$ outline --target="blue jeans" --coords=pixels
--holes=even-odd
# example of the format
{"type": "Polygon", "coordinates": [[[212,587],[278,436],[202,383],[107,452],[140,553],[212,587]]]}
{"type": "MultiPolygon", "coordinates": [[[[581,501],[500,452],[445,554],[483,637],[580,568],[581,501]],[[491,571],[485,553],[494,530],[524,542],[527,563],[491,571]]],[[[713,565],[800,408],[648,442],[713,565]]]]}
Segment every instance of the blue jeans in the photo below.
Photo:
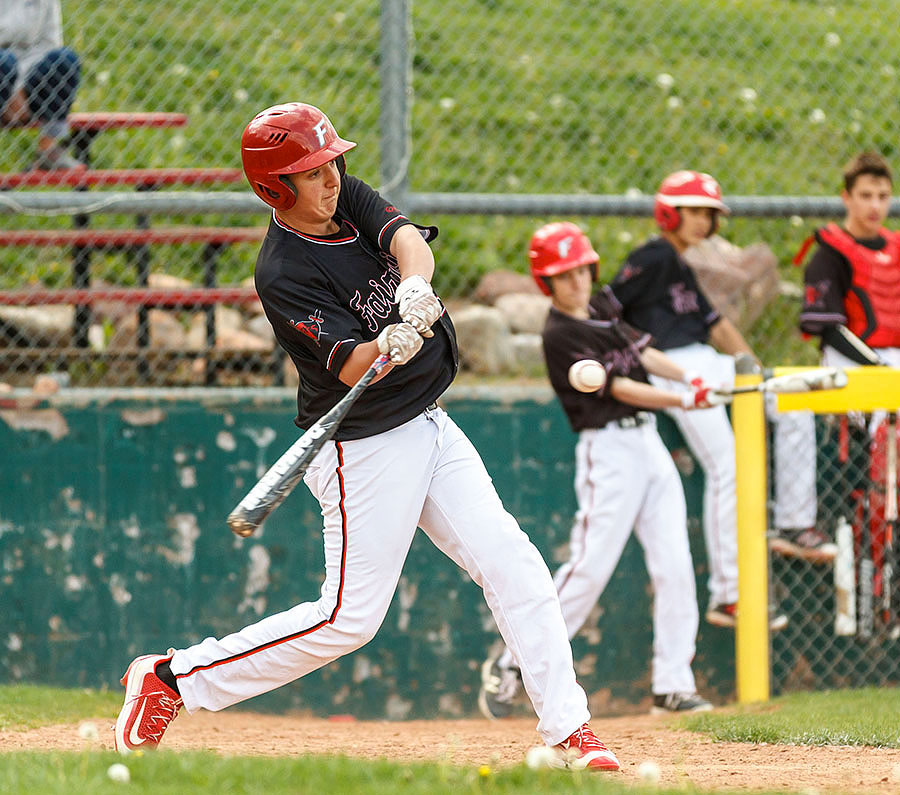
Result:
{"type": "MultiPolygon", "coordinates": [[[[65,46],[48,52],[45,57],[33,66],[25,77],[24,90],[30,112],[33,118],[41,122],[55,122],[65,120],[72,106],[80,80],[80,59],[74,51],[65,46]]],[[[13,53],[7,50],[0,50],[0,110],[4,109],[12,96],[19,70],[18,60],[13,53]]]]}

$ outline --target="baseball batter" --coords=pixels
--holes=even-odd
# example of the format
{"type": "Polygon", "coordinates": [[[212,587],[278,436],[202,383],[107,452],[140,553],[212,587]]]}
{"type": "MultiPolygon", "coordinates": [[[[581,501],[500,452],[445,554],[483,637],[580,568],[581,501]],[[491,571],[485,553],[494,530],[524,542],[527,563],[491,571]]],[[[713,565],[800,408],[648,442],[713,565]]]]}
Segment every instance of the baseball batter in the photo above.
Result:
{"type": "MultiPolygon", "coordinates": [[[[621,321],[618,302],[606,286],[591,297],[592,283],[599,257],[580,228],[572,223],[551,223],[537,230],[530,244],[531,271],[541,290],[553,299],[543,333],[543,347],[549,378],[573,429],[578,433],[575,485],[578,508],[570,539],[570,557],[554,577],[570,638],[577,633],[607,585],[633,529],[643,549],[654,592],[652,687],[654,712],[708,711],[710,703],[698,695],[691,667],[698,627],[695,579],[688,539],[685,502],[681,481],[671,457],[656,430],[654,413],[641,410],[675,407],[688,411],[729,402],[702,383],[688,384],[686,371],[659,351],[649,347],[650,336],[621,321]],[[648,371],[688,386],[675,391],[650,385],[648,371]]],[[[501,656],[484,664],[479,704],[484,714],[496,718],[508,716],[518,689],[519,671],[517,651],[508,646],[501,656]]]]}
{"type": "Polygon", "coordinates": [[[550,573],[537,550],[502,505],[479,456],[461,430],[435,402],[457,373],[456,340],[450,318],[429,284],[435,264],[428,243],[438,230],[415,225],[362,181],[345,173],[344,154],[356,145],[340,138],[322,110],[298,102],[265,109],[248,124],[241,139],[244,170],[255,192],[275,210],[257,261],[255,280],[267,317],[299,373],[297,425],[307,427],[343,395],[380,353],[390,353],[391,363],[361,396],[335,436],[314,459],[303,480],[321,505],[326,572],[319,599],[298,605],[220,639],[208,638],[195,646],[136,658],[124,675],[125,703],[116,725],[116,745],[122,752],[157,744],[179,708],[217,710],[286,684],[367,643],[376,633],[388,609],[417,526],[480,586],[503,636],[520,662],[524,684],[539,717],[538,730],[560,766],[618,771],[618,760],[589,730],[586,695],[576,681],[566,628],[550,573]]]}
{"type": "MultiPolygon", "coordinates": [[[[654,216],[661,233],[631,253],[610,286],[621,306],[623,319],[635,327],[651,334],[655,344],[691,375],[713,385],[732,385],[734,380],[734,358],[738,354],[753,354],[736,326],[711,306],[682,255],[687,248],[716,232],[719,213],[728,213],[717,181],[707,174],[688,170],[673,173],[663,180],[655,197],[654,216]]],[[[678,407],[667,409],[705,472],[703,524],[710,573],[708,585],[711,594],[705,619],[716,626],[735,627],[738,590],[735,453],[733,432],[726,411],[722,406],[709,411],[689,413],[678,407]]],[[[651,382],[667,389],[675,386],[670,378],[651,375],[651,382]]],[[[774,630],[786,625],[786,616],[775,616],[770,623],[774,630]]]]}

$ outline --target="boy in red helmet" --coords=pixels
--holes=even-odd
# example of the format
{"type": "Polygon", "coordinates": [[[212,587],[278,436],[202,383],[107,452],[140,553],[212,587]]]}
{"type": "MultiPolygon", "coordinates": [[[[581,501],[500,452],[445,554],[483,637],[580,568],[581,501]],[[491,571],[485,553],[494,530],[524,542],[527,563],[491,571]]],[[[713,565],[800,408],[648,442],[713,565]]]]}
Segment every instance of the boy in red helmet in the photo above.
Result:
{"type": "MultiPolygon", "coordinates": [[[[734,383],[734,356],[754,354],[736,326],[710,305],[682,253],[716,232],[720,213],[729,213],[716,180],[708,174],[687,169],[669,175],[662,182],[655,197],[654,216],[661,233],[630,253],[610,285],[626,322],[652,335],[653,343],[688,372],[692,381],[725,386],[734,383]]],[[[705,472],[703,523],[708,560],[710,598],[705,618],[710,624],[735,627],[738,590],[735,455],[733,432],[724,406],[705,412],[688,413],[676,407],[667,409],[705,472]]],[[[782,629],[788,620],[781,614],[770,621],[771,629],[782,629]]],[[[671,380],[654,376],[652,381],[662,386],[671,385],[671,380]]]]}
{"type": "Polygon", "coordinates": [[[386,614],[417,526],[479,585],[506,640],[516,649],[525,685],[539,715],[538,733],[553,750],[552,762],[562,768],[618,771],[618,759],[590,730],[586,695],[575,679],[570,645],[551,576],[540,554],[502,505],[477,451],[445,411],[434,403],[457,374],[457,349],[453,325],[430,284],[435,262],[427,242],[438,230],[415,225],[364,182],[345,173],[344,154],[356,145],[340,138],[324,113],[311,105],[291,102],[264,110],[247,125],[242,138],[243,168],[256,194],[274,210],[257,260],[254,279],[268,320],[299,373],[297,426],[305,428],[337,402],[381,354],[390,354],[390,363],[360,398],[306,472],[304,482],[321,505],[326,576],[319,596],[219,639],[211,637],[190,647],[135,658],[123,678],[127,696],[114,731],[119,751],[156,746],[179,708],[218,710],[286,684],[363,645],[374,636],[386,614]]]}
{"type": "MultiPolygon", "coordinates": [[[[715,394],[703,384],[689,384],[686,371],[664,354],[649,346],[650,337],[621,320],[618,304],[607,286],[591,295],[599,257],[580,228],[572,223],[551,223],[539,229],[532,238],[529,252],[532,275],[542,291],[553,299],[543,332],[544,355],[550,381],[573,429],[577,433],[575,489],[579,508],[570,536],[570,557],[554,577],[570,639],[580,630],[610,579],[633,529],[642,547],[654,592],[652,687],[652,711],[662,713],[710,710],[710,703],[697,694],[692,668],[698,624],[695,578],[689,545],[684,494],[675,465],[656,430],[654,410],[673,406],[687,411],[728,403],[731,398],[715,394]],[[662,389],[649,384],[649,372],[682,384],[678,389],[662,389]]],[[[514,652],[507,647],[499,657],[484,662],[479,707],[488,718],[508,717],[519,689],[519,670],[514,652]]]]}

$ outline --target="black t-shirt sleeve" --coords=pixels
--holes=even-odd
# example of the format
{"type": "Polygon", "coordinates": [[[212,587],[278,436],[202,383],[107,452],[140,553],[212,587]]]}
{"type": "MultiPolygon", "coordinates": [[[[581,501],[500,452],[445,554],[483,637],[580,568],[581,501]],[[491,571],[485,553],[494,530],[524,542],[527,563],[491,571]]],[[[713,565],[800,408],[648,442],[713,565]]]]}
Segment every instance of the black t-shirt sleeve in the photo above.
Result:
{"type": "Polygon", "coordinates": [[[804,289],[803,304],[800,315],[800,327],[803,332],[813,335],[821,335],[826,327],[846,323],[845,296],[850,285],[851,273],[849,264],[843,255],[829,246],[819,245],[804,271],[804,289]]]}
{"type": "Polygon", "coordinates": [[[279,339],[289,346],[289,352],[307,360],[316,361],[337,380],[344,363],[363,335],[358,317],[338,301],[333,290],[317,275],[301,284],[284,278],[278,282],[278,289],[272,289],[269,285],[256,283],[268,318],[279,339]]]}

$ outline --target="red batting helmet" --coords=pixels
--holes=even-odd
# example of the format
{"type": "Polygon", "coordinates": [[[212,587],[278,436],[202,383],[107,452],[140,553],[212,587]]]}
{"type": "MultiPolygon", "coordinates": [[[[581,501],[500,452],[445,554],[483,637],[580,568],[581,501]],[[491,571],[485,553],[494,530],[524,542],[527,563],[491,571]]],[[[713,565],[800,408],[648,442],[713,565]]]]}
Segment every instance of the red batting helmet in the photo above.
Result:
{"type": "MultiPolygon", "coordinates": [[[[655,197],[654,216],[659,228],[664,231],[675,231],[682,222],[678,207],[708,207],[726,213],[730,212],[728,207],[724,204],[719,183],[710,175],[702,172],[683,170],[669,175],[662,182],[655,197]]],[[[717,227],[717,215],[709,234],[713,234],[717,227]]]]}
{"type": "Polygon", "coordinates": [[[551,290],[545,278],[588,264],[592,265],[592,278],[596,278],[596,264],[599,260],[599,256],[594,250],[586,235],[576,224],[569,222],[558,222],[545,225],[535,232],[530,242],[529,253],[531,272],[538,286],[544,294],[551,295],[551,290]]]}
{"type": "Polygon", "coordinates": [[[343,168],[343,153],[355,147],[356,143],[341,139],[326,115],[314,106],[297,102],[275,105],[262,111],[246,126],[241,139],[241,154],[244,171],[255,193],[265,202],[277,210],[287,210],[294,206],[297,193],[285,176],[315,168],[340,157],[339,167],[343,168]]]}

